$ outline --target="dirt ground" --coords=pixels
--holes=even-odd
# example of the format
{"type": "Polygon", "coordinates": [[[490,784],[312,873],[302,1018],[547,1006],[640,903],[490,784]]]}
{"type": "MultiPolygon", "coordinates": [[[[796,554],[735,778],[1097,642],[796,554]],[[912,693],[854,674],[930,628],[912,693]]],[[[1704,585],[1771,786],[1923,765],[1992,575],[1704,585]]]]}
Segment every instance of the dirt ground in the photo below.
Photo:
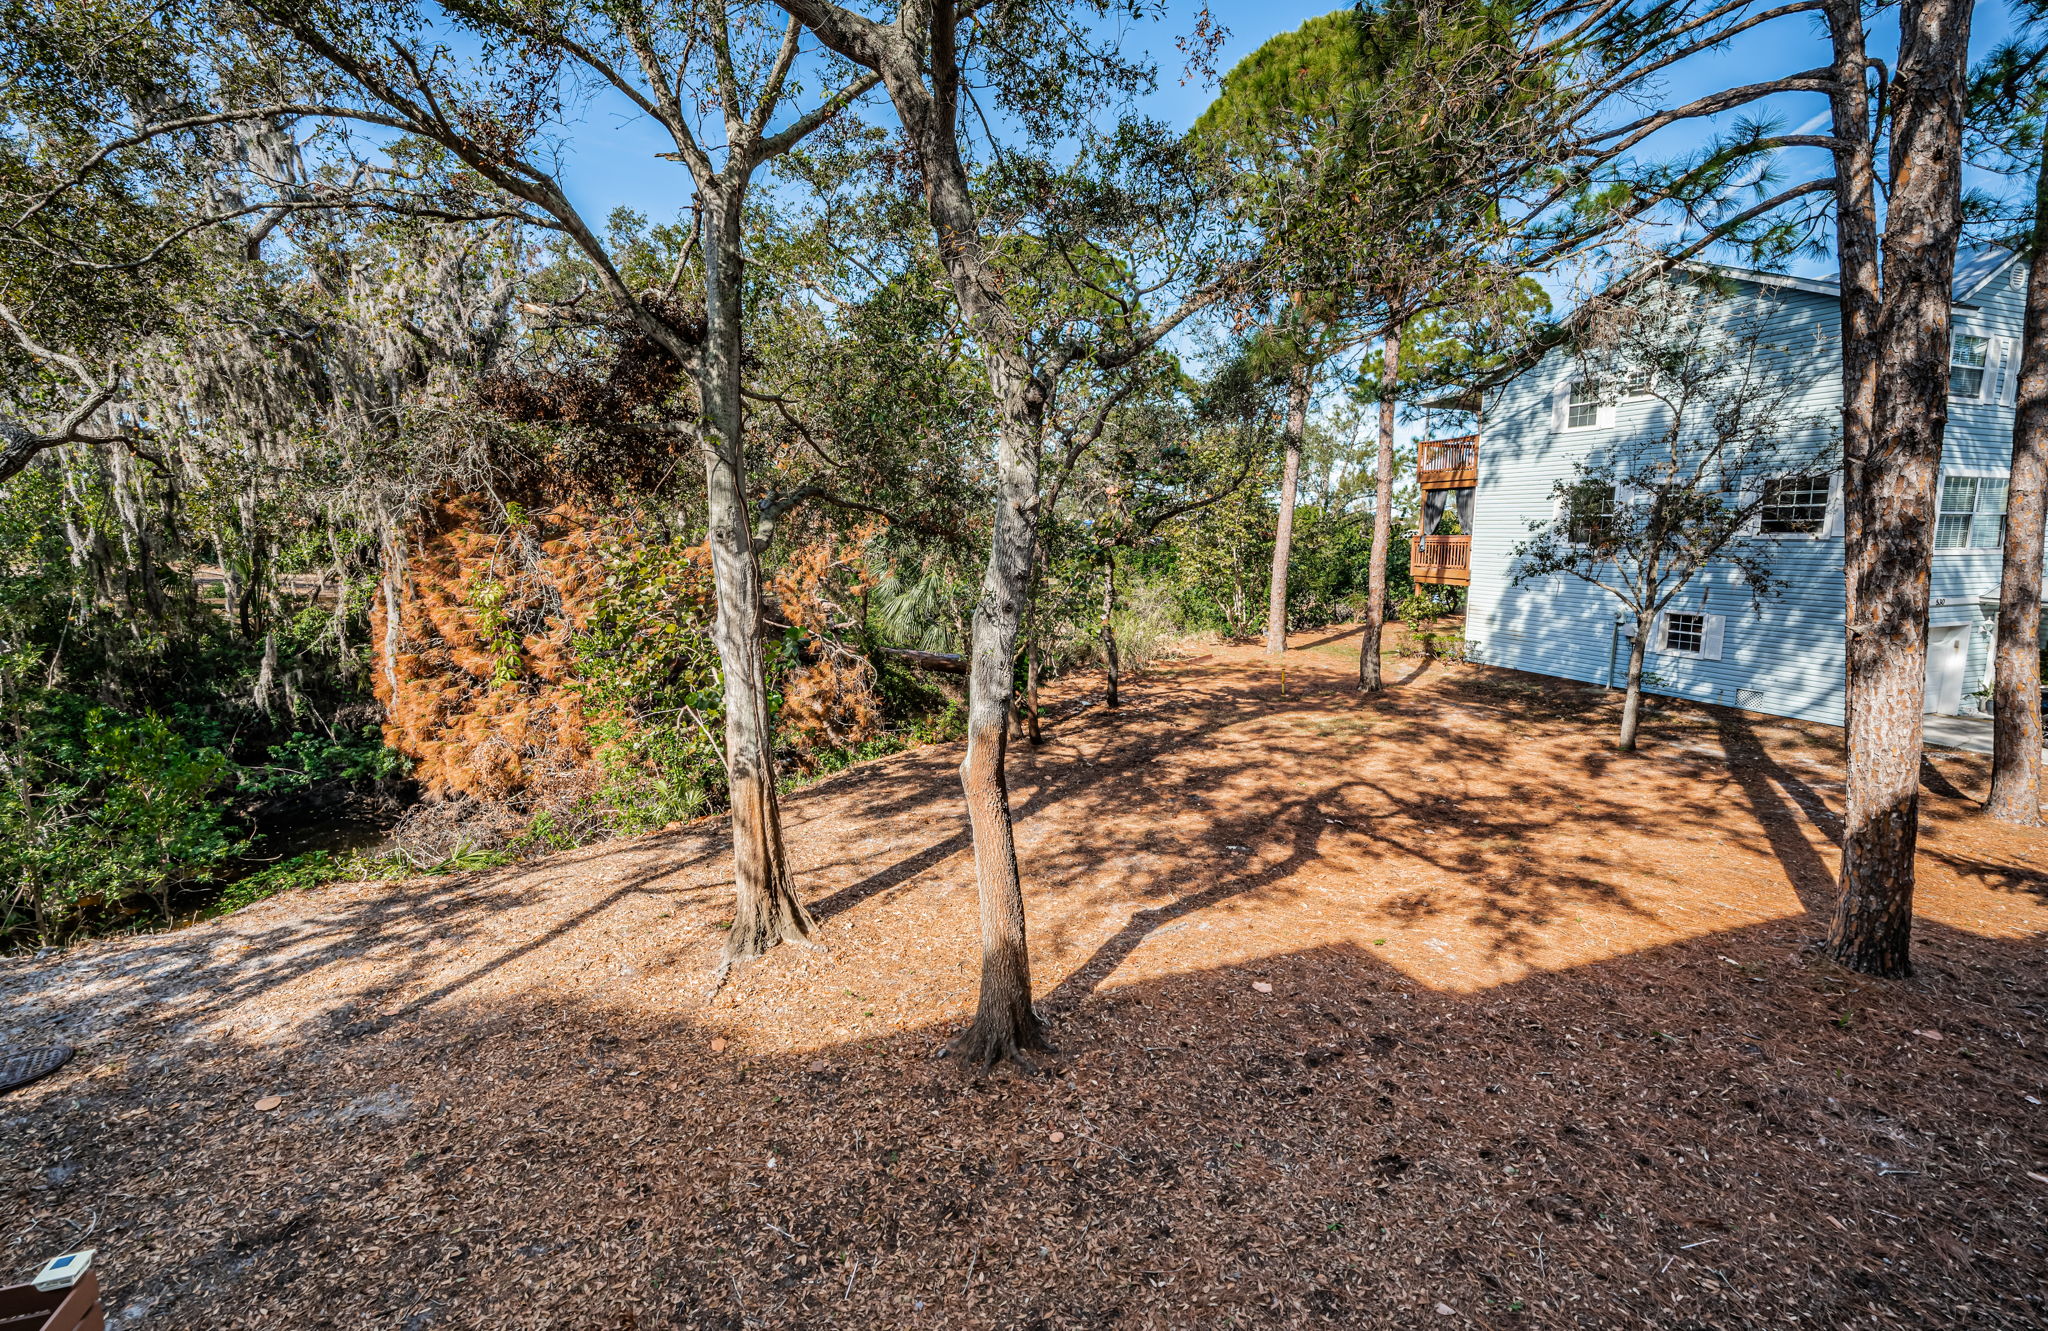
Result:
{"type": "Polygon", "coordinates": [[[95,1246],[118,1328],[876,1328],[2040,1326],[2048,1321],[2048,836],[1982,820],[1983,759],[1945,754],[1928,765],[1914,980],[1868,982],[1804,953],[1829,909],[1842,776],[1837,732],[1683,703],[1658,707],[1641,757],[1612,753],[1613,699],[1597,690],[1477,667],[1393,661],[1388,692],[1362,700],[1350,686],[1355,636],[1301,635],[1285,682],[1253,648],[1206,645],[1134,682],[1114,714],[1076,680],[1043,748],[1012,751],[1037,987],[1062,1053],[1045,1075],[967,1076],[931,1055],[971,1005],[977,975],[971,866],[950,745],[873,762],[787,800],[789,841],[829,952],[784,948],[705,1001],[731,884],[720,828],[708,823],[465,878],[305,891],[187,930],[0,962],[0,1041],[77,1043],[67,1070],[0,1100],[0,1237],[10,1273],[95,1246]]]}

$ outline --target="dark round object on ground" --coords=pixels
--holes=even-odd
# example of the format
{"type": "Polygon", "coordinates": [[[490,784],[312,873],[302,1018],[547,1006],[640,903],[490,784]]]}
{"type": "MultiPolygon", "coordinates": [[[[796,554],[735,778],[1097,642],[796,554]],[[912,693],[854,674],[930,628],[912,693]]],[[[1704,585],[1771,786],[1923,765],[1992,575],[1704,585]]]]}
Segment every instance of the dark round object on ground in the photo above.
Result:
{"type": "Polygon", "coordinates": [[[36,1048],[0,1052],[0,1094],[33,1082],[55,1071],[69,1061],[75,1050],[65,1043],[36,1048]]]}

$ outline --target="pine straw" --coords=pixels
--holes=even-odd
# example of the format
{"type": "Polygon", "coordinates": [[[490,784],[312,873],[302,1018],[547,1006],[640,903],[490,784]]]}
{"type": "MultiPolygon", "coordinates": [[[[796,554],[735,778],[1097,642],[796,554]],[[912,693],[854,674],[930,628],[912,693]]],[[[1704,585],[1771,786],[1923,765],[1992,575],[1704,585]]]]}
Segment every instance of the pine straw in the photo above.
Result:
{"type": "Polygon", "coordinates": [[[2048,1315],[2047,1096],[2043,936],[2048,838],[1979,819],[1981,759],[1934,763],[1921,868],[1919,977],[1890,985],[1848,975],[1800,950],[1826,905],[1841,768],[1835,732],[1705,708],[1661,708],[1639,760],[1611,754],[1612,704],[1596,691],[1473,667],[1397,665],[1386,697],[1359,701],[1344,641],[1295,652],[1287,698],[1255,651],[1221,646],[1140,680],[1115,719],[1074,695],[1044,749],[1014,756],[1040,990],[1064,1054],[1051,1076],[967,1078],[930,1056],[972,1002],[974,908],[950,745],[877,761],[788,801],[791,843],[830,954],[782,948],[705,1005],[730,879],[716,825],[699,825],[461,881],[325,888],[166,936],[103,942],[0,971],[9,1040],[79,1044],[63,1073],[0,1101],[6,1259],[18,1273],[63,1250],[95,1245],[120,1327],[537,1327],[2036,1326],[2048,1315]]]}

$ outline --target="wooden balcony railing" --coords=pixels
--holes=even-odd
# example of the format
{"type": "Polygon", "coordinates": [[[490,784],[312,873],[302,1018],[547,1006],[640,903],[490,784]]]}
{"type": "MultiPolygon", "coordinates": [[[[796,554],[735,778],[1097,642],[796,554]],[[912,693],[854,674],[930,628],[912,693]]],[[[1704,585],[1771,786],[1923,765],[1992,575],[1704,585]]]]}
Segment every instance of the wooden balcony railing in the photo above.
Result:
{"type": "Polygon", "coordinates": [[[1476,484],[1479,440],[1477,435],[1456,438],[1418,442],[1418,483],[1423,490],[1468,488],[1476,484]]]}
{"type": "Polygon", "coordinates": [[[1411,537],[1410,571],[1414,582],[1440,585],[1469,586],[1470,535],[1443,536],[1411,537]]]}

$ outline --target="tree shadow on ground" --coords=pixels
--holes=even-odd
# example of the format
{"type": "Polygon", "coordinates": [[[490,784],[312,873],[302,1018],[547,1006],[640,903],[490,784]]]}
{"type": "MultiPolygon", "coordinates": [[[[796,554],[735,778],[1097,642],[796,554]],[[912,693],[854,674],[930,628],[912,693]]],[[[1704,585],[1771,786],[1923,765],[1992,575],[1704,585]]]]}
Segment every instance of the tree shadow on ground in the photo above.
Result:
{"type": "Polygon", "coordinates": [[[224,1036],[161,1058],[163,1023],[125,1027],[100,1068],[71,1070],[0,1103],[11,1194],[4,1242],[16,1268],[91,1240],[115,1311],[148,1325],[1071,1328],[1103,1326],[1392,1327],[1436,1322],[1439,1304],[1477,1326],[1957,1325],[2034,1326],[2048,1311],[2048,1191],[2008,1165],[2015,1141],[2036,1139],[2042,1053],[2016,1037],[2048,996],[2033,948],[1925,927],[1920,981],[1870,984],[1797,954],[1798,923],[1780,921],[1461,996],[1434,992],[1356,946],[1315,948],[1068,994],[1055,1037],[1068,1054],[1046,1078],[966,1077],[927,1056],[941,1028],[803,1049],[758,1043],[673,1010],[660,983],[473,1000],[456,993],[345,1040],[319,1027],[270,1045],[224,1036]]]}
{"type": "MultiPolygon", "coordinates": [[[[1011,764],[1040,990],[1067,1058],[1048,1079],[962,1078],[927,1057],[972,995],[973,891],[951,745],[882,760],[798,793],[786,802],[800,884],[835,932],[831,965],[785,948],[743,973],[741,1006],[706,1007],[693,980],[715,954],[730,888],[720,830],[700,825],[455,882],[311,892],[160,939],[109,941],[5,977],[14,1038],[76,1037],[83,1055],[56,1078],[0,1101],[0,1147],[11,1189],[1,1233],[18,1267],[93,1240],[122,1309],[158,1325],[789,1327],[1404,1326],[1435,1319],[1438,1302],[1478,1325],[1827,1325],[2034,1324],[2044,1313],[2043,1189],[2016,1176],[2012,1159],[2047,1152],[2036,1125],[2048,1070],[2030,1033],[2047,997],[2037,944],[1922,923],[1915,981],[1867,983],[1798,952],[1829,890],[1826,744],[1795,728],[1723,711],[1673,711],[1640,760],[1605,750],[1598,693],[1455,665],[1362,699],[1340,665],[1303,669],[1287,695],[1229,658],[1163,669],[1134,684],[1127,708],[1076,715],[1011,764]],[[844,1031],[890,999],[916,1019],[844,1031]]],[[[1938,794],[1927,858],[1975,892],[2040,894],[2040,832],[1990,842],[1938,794]]]]}

